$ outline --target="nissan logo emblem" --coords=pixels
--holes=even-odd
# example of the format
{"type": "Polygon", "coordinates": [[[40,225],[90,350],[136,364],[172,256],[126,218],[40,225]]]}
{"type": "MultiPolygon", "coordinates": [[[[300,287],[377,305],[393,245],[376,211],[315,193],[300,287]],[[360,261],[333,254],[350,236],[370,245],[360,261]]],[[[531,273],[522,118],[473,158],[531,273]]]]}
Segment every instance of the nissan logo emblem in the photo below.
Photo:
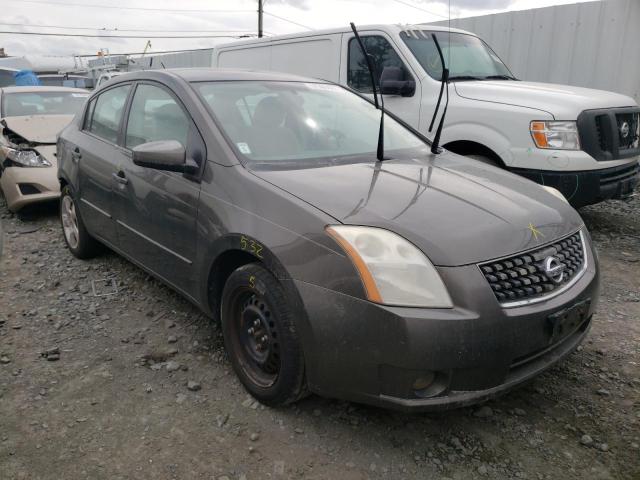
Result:
{"type": "Polygon", "coordinates": [[[555,283],[558,284],[562,282],[564,278],[564,273],[565,267],[557,258],[553,256],[548,256],[544,261],[544,271],[547,277],[555,283]]]}
{"type": "Polygon", "coordinates": [[[628,122],[623,122],[621,126],[620,127],[620,131],[621,137],[626,139],[629,136],[630,132],[630,126],[628,122]]]}

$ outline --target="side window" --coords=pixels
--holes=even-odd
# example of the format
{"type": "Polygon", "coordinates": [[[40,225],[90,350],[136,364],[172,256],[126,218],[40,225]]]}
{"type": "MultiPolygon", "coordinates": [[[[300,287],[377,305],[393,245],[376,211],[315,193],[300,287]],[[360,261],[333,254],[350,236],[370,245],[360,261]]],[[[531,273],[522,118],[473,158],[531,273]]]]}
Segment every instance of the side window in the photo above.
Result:
{"type": "Polygon", "coordinates": [[[131,148],[144,143],[165,140],[175,140],[179,142],[186,148],[190,125],[189,119],[175,99],[164,89],[153,85],[141,84],[136,89],[130,111],[126,134],[126,147],[131,148]]]}
{"type": "Polygon", "coordinates": [[[83,125],[83,129],[85,130],[89,130],[93,115],[95,107],[96,102],[96,98],[95,98],[90,101],[90,102],[86,110],[86,115],[84,119],[83,125]]]}
{"type": "MultiPolygon", "coordinates": [[[[404,74],[404,78],[409,79],[411,78],[403,62],[387,39],[381,36],[365,36],[361,38],[367,51],[372,57],[374,72],[374,76],[377,86],[383,69],[389,66],[400,67],[404,74]]],[[[347,82],[350,87],[363,93],[372,93],[371,79],[365,58],[356,39],[352,38],[349,42],[348,47],[348,63],[347,82]]]]}
{"type": "Polygon", "coordinates": [[[94,111],[90,118],[91,120],[87,130],[96,135],[112,143],[117,143],[119,128],[125,105],[128,96],[130,85],[124,85],[106,91],[98,96],[94,107],[89,106],[94,111]]]}

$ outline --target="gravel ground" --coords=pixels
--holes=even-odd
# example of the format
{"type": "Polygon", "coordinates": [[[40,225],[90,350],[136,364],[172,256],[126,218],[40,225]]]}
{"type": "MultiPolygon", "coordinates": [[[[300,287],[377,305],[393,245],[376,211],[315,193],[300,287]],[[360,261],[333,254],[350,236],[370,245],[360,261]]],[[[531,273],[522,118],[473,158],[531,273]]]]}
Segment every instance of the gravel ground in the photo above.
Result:
{"type": "Polygon", "coordinates": [[[246,395],[226,360],[219,329],[179,296],[118,256],[109,252],[91,261],[78,261],[65,249],[54,206],[14,217],[0,203],[0,214],[5,232],[4,254],[0,262],[0,479],[253,479],[276,478],[334,479],[515,479],[640,479],[640,199],[627,202],[610,202],[581,211],[599,249],[603,278],[601,303],[588,339],[571,357],[527,385],[485,405],[436,414],[408,415],[312,396],[286,409],[265,408],[246,395]]]}

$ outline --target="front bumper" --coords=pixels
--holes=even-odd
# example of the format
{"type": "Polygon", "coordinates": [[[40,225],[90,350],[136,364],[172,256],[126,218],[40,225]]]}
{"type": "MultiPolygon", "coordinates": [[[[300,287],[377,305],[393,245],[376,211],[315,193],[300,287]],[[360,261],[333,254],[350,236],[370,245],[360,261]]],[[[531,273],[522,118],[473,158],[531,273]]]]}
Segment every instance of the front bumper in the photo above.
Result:
{"type": "Polygon", "coordinates": [[[513,172],[540,184],[553,187],[561,191],[575,209],[609,199],[620,199],[630,196],[640,182],[640,166],[637,160],[633,160],[628,163],[620,166],[597,170],[575,171],[551,171],[516,168],[509,169],[513,172]]]}
{"type": "Polygon", "coordinates": [[[60,198],[60,186],[57,179],[56,168],[52,167],[34,168],[12,167],[5,167],[0,178],[0,186],[6,199],[9,210],[16,212],[29,204],[53,200],[60,198]]]}
{"type": "Polygon", "coordinates": [[[415,411],[453,408],[480,402],[504,392],[534,377],[571,352],[583,339],[589,330],[591,318],[596,307],[599,289],[598,267],[589,245],[587,253],[588,268],[572,288],[553,298],[531,305],[506,309],[500,306],[477,266],[438,268],[454,301],[454,309],[433,309],[386,307],[299,281],[293,281],[301,297],[308,321],[299,328],[305,354],[309,388],[320,395],[398,409],[415,411]],[[548,327],[548,316],[585,300],[590,302],[583,321],[561,339],[554,339],[548,327]],[[419,378],[432,378],[433,382],[426,390],[417,392],[414,383],[419,378]]]}

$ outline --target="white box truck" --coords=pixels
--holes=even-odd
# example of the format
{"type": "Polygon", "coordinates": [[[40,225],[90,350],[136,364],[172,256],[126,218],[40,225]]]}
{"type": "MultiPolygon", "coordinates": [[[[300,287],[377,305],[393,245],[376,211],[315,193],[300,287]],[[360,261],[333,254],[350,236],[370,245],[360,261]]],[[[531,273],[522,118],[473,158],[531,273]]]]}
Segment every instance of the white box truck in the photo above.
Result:
{"type": "MultiPolygon", "coordinates": [[[[441,143],[448,150],[505,168],[539,183],[557,188],[576,208],[612,198],[620,199],[632,194],[640,178],[640,107],[631,97],[610,92],[569,86],[521,81],[515,78],[509,69],[483,40],[468,31],[423,25],[375,25],[358,28],[368,53],[375,59],[376,78],[384,95],[385,108],[431,139],[436,131],[428,132],[441,86],[442,66],[432,34],[439,40],[448,67],[450,101],[441,143]]],[[[333,81],[366,95],[372,95],[372,86],[366,62],[352,31],[349,27],[229,43],[214,48],[213,67],[278,71],[333,81]]]]}

